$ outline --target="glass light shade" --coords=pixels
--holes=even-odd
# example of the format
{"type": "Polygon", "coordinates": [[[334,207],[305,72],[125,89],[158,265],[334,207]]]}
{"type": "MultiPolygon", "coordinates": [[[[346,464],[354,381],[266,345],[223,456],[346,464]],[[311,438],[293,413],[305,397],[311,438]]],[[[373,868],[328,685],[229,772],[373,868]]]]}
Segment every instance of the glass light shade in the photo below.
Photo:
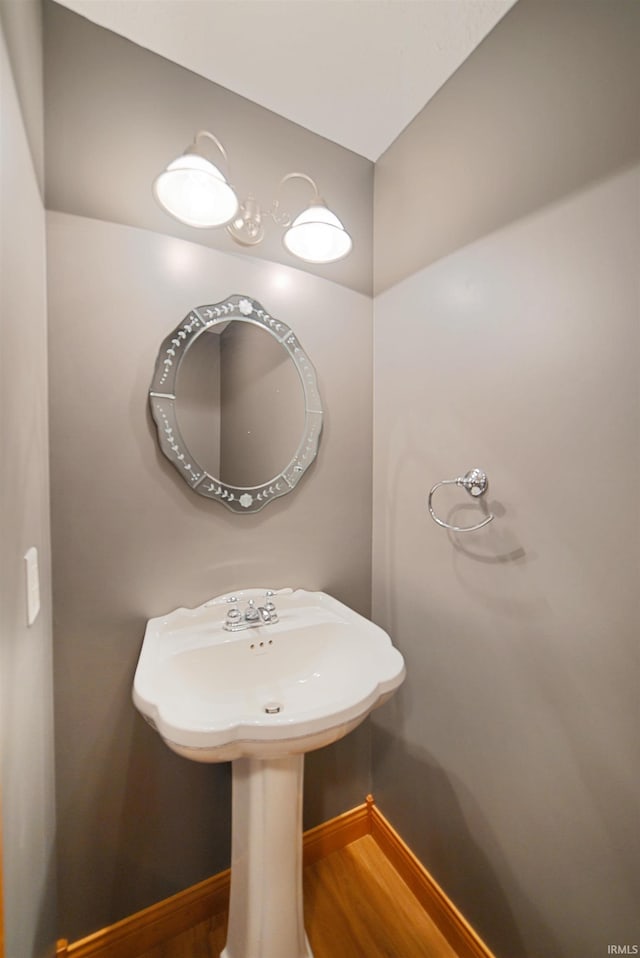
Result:
{"type": "Polygon", "coordinates": [[[345,257],[352,250],[352,241],[339,219],[324,205],[313,204],[297,216],[283,238],[284,245],[292,254],[307,262],[314,263],[329,263],[345,257]]]}
{"type": "Polygon", "coordinates": [[[164,172],[159,175],[153,184],[153,192],[160,205],[175,218],[186,225],[198,228],[211,228],[221,226],[231,221],[237,212],[239,204],[237,197],[218,168],[204,157],[194,153],[186,153],[169,164],[164,172]]]}

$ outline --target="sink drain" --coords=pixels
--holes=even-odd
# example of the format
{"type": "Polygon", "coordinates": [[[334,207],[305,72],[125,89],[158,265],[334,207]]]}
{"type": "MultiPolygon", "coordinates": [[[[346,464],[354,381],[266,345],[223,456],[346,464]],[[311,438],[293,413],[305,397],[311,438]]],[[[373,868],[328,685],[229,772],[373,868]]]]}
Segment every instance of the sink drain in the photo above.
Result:
{"type": "Polygon", "coordinates": [[[278,703],[272,702],[267,703],[263,706],[265,714],[275,714],[279,713],[282,709],[282,705],[278,703]]]}

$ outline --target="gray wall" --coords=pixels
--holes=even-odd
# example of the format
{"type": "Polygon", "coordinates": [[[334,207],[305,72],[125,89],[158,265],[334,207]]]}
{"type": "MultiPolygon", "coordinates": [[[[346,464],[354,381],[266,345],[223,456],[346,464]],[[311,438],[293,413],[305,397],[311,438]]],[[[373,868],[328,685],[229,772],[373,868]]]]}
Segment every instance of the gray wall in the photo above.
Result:
{"type": "Polygon", "coordinates": [[[375,290],[380,291],[467,243],[557,200],[637,159],[640,74],[637,68],[637,3],[633,0],[519,0],[376,164],[375,171],[375,290]]]}
{"type": "MultiPolygon", "coordinates": [[[[371,462],[371,300],[372,270],[372,163],[45,0],[45,98],[46,204],[50,214],[48,240],[50,322],[52,518],[53,541],[60,905],[59,935],[75,939],[224,868],[230,859],[229,767],[199,767],[173,756],[134,712],[129,694],[146,618],[246,585],[295,585],[329,590],[365,613],[370,610],[371,462]],[[294,327],[316,365],[328,416],[319,459],[296,491],[256,516],[237,516],[191,492],[158,449],[145,398],[159,344],[193,306],[220,300],[233,292],[246,292],[294,327]],[[293,269],[274,227],[263,247],[247,255],[222,231],[194,231],[180,226],[158,208],[151,196],[152,178],[205,126],[219,136],[229,152],[233,181],[240,193],[252,188],[268,206],[279,178],[292,169],[310,173],[354,236],[355,255],[333,267],[293,269]]],[[[369,787],[369,735],[366,728],[346,741],[309,758],[305,821],[312,825],[362,801],[369,787]]],[[[309,197],[297,184],[288,196],[302,207],[309,197]]]]}
{"type": "MultiPolygon", "coordinates": [[[[638,680],[640,525],[635,478],[640,464],[639,426],[638,167],[628,168],[630,141],[639,160],[637,111],[629,109],[630,54],[640,40],[637,3],[547,3],[520,1],[381,161],[376,187],[376,257],[385,257],[390,234],[398,246],[380,265],[379,281],[387,290],[375,300],[374,363],[374,618],[389,630],[407,658],[408,678],[399,696],[374,719],[373,778],[377,803],[500,958],[600,958],[611,944],[640,943],[638,680]],[[478,534],[452,535],[434,525],[425,508],[430,485],[478,465],[488,471],[494,522],[478,534]],[[434,241],[414,247],[415,235],[400,233],[388,192],[396,182],[413,194],[416,219],[434,229],[434,241]],[[523,204],[519,147],[526,139],[530,185],[523,204]],[[449,232],[443,239],[439,230],[444,209],[452,211],[449,232]],[[500,174],[500,187],[489,197],[491,169],[500,174]],[[585,154],[597,159],[588,184],[585,154]],[[545,89],[534,111],[526,96],[545,89]],[[497,102],[489,137],[483,122],[497,102]]],[[[442,515],[467,525],[481,513],[462,490],[439,489],[435,502],[442,515]]]]}
{"type": "MultiPolygon", "coordinates": [[[[634,483],[638,468],[638,412],[637,164],[637,3],[520,1],[377,164],[375,206],[376,301],[373,613],[406,654],[410,674],[400,695],[374,718],[373,775],[378,804],[501,958],[600,958],[608,944],[637,941],[637,669],[639,533],[634,483]],[[495,522],[479,536],[451,538],[430,521],[424,502],[430,484],[474,465],[489,471],[495,522]]],[[[368,612],[371,508],[369,299],[371,280],[371,164],[47,3],[48,188],[49,216],[49,293],[51,305],[51,422],[61,906],[58,934],[76,938],[217,871],[229,862],[229,768],[198,766],[170,754],[130,706],[130,687],[146,617],[246,584],[298,584],[330,591],[364,613],[368,612]],[[318,461],[296,491],[255,516],[238,517],[192,494],[157,450],[145,396],[159,342],[191,305],[245,291],[292,324],[316,364],[328,416],[318,461]],[[237,254],[221,233],[205,249],[153,207],[146,190],[158,166],[204,125],[214,127],[233,156],[234,177],[270,197],[277,176],[296,166],[314,174],[356,238],[357,257],[314,275],[237,254]],[[248,161],[247,136],[260,129],[260,155],[248,161]],[[78,172],[64,173],[70,149],[82,155],[78,172]]],[[[367,728],[308,759],[306,825],[314,824],[361,801],[370,777],[369,733],[367,728]]],[[[51,846],[46,734],[39,760],[19,782],[38,780],[27,804],[3,814],[45,823],[33,854],[51,846]]],[[[10,543],[32,496],[11,471],[10,543]]],[[[26,855],[24,873],[4,848],[20,894],[43,863],[26,855]]],[[[440,490],[439,507],[463,521],[471,517],[471,503],[440,490]]],[[[37,242],[24,259],[31,276],[43,276],[37,242]]],[[[20,455],[26,435],[2,418],[20,455]]],[[[44,333],[12,324],[13,333],[42,342],[44,333]]],[[[44,888],[43,927],[48,928],[52,885],[44,888]]],[[[3,676],[7,652],[26,647],[5,639],[3,591],[3,676]]],[[[21,556],[32,535],[2,553],[21,556]]],[[[38,280],[27,289],[43,315],[38,280]]],[[[20,367],[4,357],[9,385],[20,367]]],[[[267,244],[260,252],[274,261],[282,257],[267,244]]],[[[17,717],[25,710],[3,690],[17,717]]]]}
{"type": "Polygon", "coordinates": [[[7,97],[11,89],[16,94],[35,176],[40,193],[44,194],[44,113],[43,78],[43,17],[41,0],[0,0],[0,18],[6,42],[6,50],[13,78],[7,89],[7,97]]]}
{"type": "Polygon", "coordinates": [[[26,3],[0,5],[0,89],[1,93],[0,220],[0,486],[0,774],[6,958],[43,958],[55,951],[55,843],[52,708],[50,550],[49,531],[44,210],[38,184],[38,143],[42,143],[42,110],[21,110],[21,102],[38,103],[37,80],[41,70],[39,5],[26,3]],[[23,555],[32,545],[38,548],[42,609],[32,627],[27,626],[23,555]],[[29,144],[37,145],[33,155],[29,144]]]}
{"type": "MultiPolygon", "coordinates": [[[[370,605],[371,453],[371,298],[294,269],[221,252],[152,232],[65,214],[48,213],[51,410],[51,482],[54,565],[55,651],[60,906],[59,933],[74,939],[217,872],[229,864],[229,766],[201,766],[173,755],[135,712],[131,702],[131,686],[146,620],[182,605],[193,606],[213,596],[248,586],[323,588],[367,615],[370,605]],[[257,515],[238,516],[192,492],[158,449],[147,406],[147,391],[160,342],[193,305],[219,301],[233,292],[247,293],[293,327],[314,363],[327,416],[318,459],[291,495],[277,500],[257,515]]],[[[369,730],[365,727],[334,746],[308,756],[305,819],[308,827],[362,802],[370,786],[369,730]]]]}

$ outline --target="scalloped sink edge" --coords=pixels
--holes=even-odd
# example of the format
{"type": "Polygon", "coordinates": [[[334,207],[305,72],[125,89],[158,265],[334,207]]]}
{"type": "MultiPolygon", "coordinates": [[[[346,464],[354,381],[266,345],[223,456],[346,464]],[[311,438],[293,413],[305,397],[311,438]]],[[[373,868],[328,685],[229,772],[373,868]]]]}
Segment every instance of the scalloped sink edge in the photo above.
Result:
{"type": "MultiPolygon", "coordinates": [[[[222,762],[244,757],[269,759],[306,752],[338,740],[360,724],[373,709],[383,704],[403,682],[405,675],[404,659],[384,630],[326,593],[282,588],[275,596],[279,622],[232,633],[223,629],[228,606],[226,596],[218,596],[193,609],[182,608],[148,621],[133,684],[133,702],[139,711],[173,751],[198,762],[222,762]],[[264,709],[279,707],[273,715],[264,709]]],[[[266,589],[250,589],[234,593],[242,607],[251,597],[260,605],[266,589]]]]}

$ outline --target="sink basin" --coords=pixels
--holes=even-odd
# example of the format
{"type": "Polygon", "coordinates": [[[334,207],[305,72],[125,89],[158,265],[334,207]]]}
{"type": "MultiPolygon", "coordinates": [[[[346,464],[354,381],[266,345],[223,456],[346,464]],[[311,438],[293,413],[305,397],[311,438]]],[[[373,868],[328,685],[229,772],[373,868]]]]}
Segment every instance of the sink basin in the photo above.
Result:
{"type": "MultiPolygon", "coordinates": [[[[231,633],[223,628],[229,606],[226,596],[217,597],[194,609],[179,608],[170,614],[149,620],[134,680],[133,697],[137,708],[173,751],[199,762],[227,761],[243,757],[266,759],[309,751],[324,746],[348,733],[400,686],[405,674],[403,658],[383,630],[326,593],[284,589],[274,594],[278,621],[231,633]]],[[[252,598],[258,606],[264,599],[265,589],[252,589],[234,593],[242,607],[252,598]]]]}

